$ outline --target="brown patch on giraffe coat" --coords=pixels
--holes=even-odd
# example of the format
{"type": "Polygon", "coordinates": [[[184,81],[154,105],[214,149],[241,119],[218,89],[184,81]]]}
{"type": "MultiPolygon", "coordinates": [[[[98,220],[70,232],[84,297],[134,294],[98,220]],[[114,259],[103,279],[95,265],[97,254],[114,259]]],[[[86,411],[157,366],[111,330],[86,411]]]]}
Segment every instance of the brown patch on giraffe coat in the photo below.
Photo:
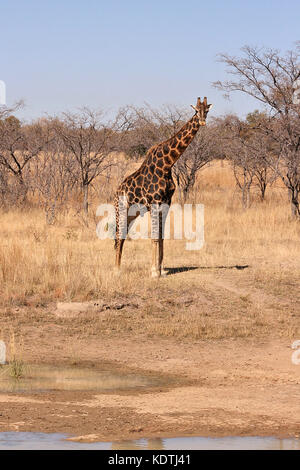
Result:
{"type": "MultiPolygon", "coordinates": [[[[170,153],[170,156],[175,159],[175,158],[179,157],[180,154],[178,150],[173,149],[170,153]]],[[[167,165],[171,165],[172,164],[172,160],[168,157],[166,157],[165,160],[167,164],[167,165]]]]}
{"type": "Polygon", "coordinates": [[[140,186],[143,184],[144,180],[144,176],[142,174],[138,176],[136,180],[137,185],[140,186]]]}
{"type": "Polygon", "coordinates": [[[180,142],[177,147],[177,148],[179,152],[180,153],[184,151],[186,147],[186,145],[182,142],[180,142]]]}

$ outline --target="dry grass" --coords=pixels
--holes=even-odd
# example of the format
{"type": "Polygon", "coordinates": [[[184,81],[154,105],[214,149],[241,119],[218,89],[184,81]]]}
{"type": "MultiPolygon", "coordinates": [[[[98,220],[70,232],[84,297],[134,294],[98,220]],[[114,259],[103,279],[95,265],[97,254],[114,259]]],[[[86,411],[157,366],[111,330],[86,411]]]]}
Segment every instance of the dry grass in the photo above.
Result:
{"type": "Polygon", "coordinates": [[[14,324],[43,320],[43,312],[52,301],[80,301],[88,299],[128,299],[134,304],[119,311],[111,309],[101,314],[80,315],[71,321],[60,319],[55,321],[65,324],[67,333],[71,335],[79,331],[84,335],[118,334],[122,332],[143,332],[150,335],[174,336],[180,338],[223,338],[269,334],[271,329],[275,334],[299,335],[299,276],[300,270],[299,223],[291,220],[285,192],[280,186],[271,188],[263,204],[255,196],[250,210],[243,211],[234,185],[233,176],[229,167],[216,163],[202,172],[190,201],[205,204],[205,247],[197,252],[185,251],[185,241],[169,240],[165,241],[165,266],[173,269],[172,274],[159,280],[149,278],[151,253],[150,240],[125,241],[122,275],[118,277],[113,273],[114,254],[112,240],[101,241],[95,236],[96,220],[92,215],[88,228],[72,210],[60,216],[55,226],[46,225],[42,210],[14,211],[1,214],[0,241],[0,281],[1,323],[14,324]],[[16,309],[27,305],[26,317],[17,316],[16,309]]]}

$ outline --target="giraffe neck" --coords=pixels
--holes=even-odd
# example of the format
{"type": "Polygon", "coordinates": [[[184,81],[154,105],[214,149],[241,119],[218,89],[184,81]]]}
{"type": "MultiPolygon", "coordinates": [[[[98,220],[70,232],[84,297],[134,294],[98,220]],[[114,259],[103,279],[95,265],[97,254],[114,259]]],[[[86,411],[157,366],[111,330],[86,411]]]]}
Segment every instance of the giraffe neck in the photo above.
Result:
{"type": "Polygon", "coordinates": [[[156,153],[158,157],[162,157],[165,161],[166,166],[171,168],[176,162],[194,138],[200,126],[199,119],[196,114],[175,134],[175,135],[166,141],[158,145],[156,153]]]}

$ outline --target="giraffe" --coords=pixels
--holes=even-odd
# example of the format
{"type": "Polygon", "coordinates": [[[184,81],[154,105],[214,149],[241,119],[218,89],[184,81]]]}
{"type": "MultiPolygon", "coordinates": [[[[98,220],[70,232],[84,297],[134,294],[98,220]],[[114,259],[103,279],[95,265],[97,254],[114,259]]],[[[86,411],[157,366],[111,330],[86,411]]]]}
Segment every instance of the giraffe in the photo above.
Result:
{"type": "MultiPolygon", "coordinates": [[[[175,187],[171,172],[173,166],[188,146],[192,141],[200,127],[206,125],[206,118],[210,108],[212,105],[207,103],[207,99],[205,96],[203,101],[198,97],[196,106],[191,105],[195,112],[192,118],[173,136],[167,140],[157,144],[150,148],[147,153],[144,161],[138,170],[127,177],[118,188],[114,200],[114,204],[116,216],[116,232],[115,241],[116,259],[115,264],[118,272],[121,264],[122,251],[126,235],[122,235],[121,225],[122,221],[121,218],[126,214],[125,229],[126,234],[130,223],[140,214],[133,216],[128,216],[128,211],[131,206],[135,204],[142,204],[150,214],[153,221],[154,215],[154,210],[158,208],[163,204],[170,206],[175,187]],[[120,210],[120,201],[123,201],[123,211],[120,210]]],[[[162,214],[160,213],[158,218],[159,224],[157,235],[152,240],[152,267],[151,269],[152,277],[159,277],[168,273],[162,268],[163,258],[163,227],[162,214]]]]}

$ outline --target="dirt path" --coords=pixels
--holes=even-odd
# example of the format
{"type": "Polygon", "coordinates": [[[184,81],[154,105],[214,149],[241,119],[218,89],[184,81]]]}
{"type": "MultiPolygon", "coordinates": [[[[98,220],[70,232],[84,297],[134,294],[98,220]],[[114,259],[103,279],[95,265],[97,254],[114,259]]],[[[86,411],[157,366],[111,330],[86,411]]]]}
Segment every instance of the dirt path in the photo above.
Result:
{"type": "Polygon", "coordinates": [[[28,304],[24,307],[11,307],[0,312],[1,327],[4,340],[11,343],[11,331],[15,332],[24,360],[29,363],[68,364],[118,371],[123,374],[134,372],[160,377],[163,384],[144,390],[114,392],[108,393],[59,391],[48,393],[0,394],[0,431],[18,430],[23,431],[64,432],[83,440],[124,440],[144,437],[249,435],[296,436],[300,435],[300,366],[292,363],[291,343],[299,338],[299,291],[296,277],[262,275],[253,268],[240,269],[229,264],[228,268],[190,269],[143,288],[136,287],[135,295],[123,293],[102,299],[92,311],[60,311],[58,316],[56,304],[28,304]]]}

